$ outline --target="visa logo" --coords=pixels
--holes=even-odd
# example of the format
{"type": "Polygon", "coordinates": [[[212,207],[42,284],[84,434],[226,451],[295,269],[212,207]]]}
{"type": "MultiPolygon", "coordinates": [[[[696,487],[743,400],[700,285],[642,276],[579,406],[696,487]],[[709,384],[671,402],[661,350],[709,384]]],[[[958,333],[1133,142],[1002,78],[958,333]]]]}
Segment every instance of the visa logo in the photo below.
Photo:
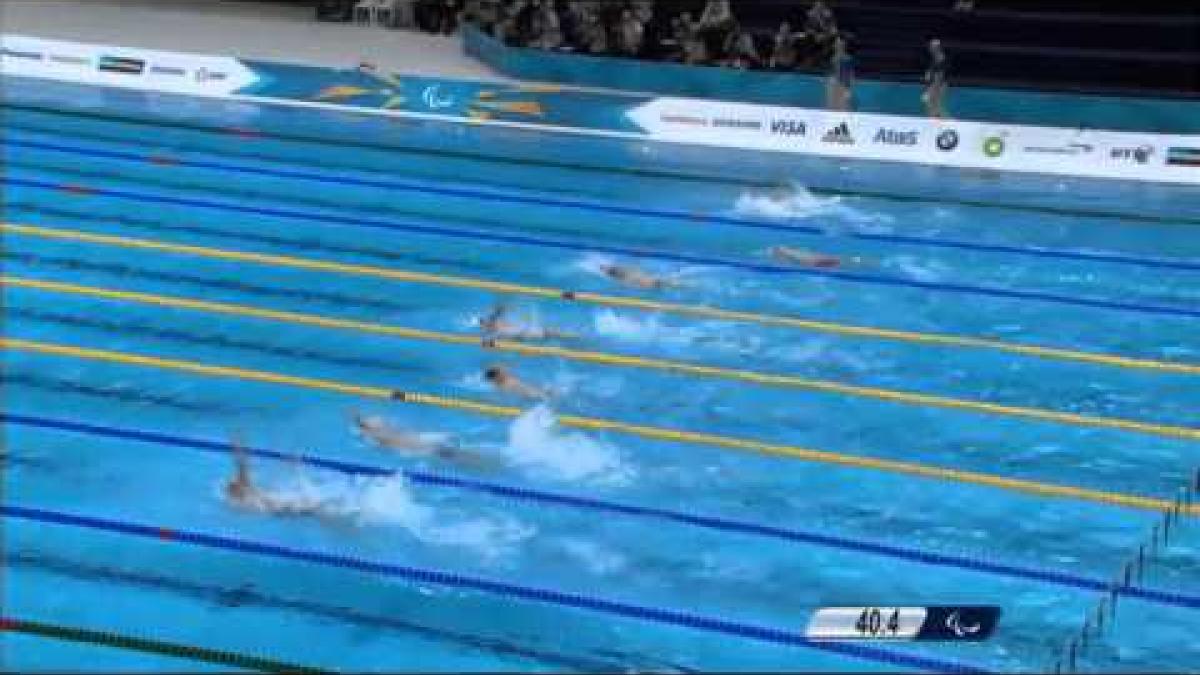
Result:
{"type": "Polygon", "coordinates": [[[798,135],[802,136],[806,134],[806,126],[804,122],[796,120],[773,120],[771,123],[771,129],[772,133],[784,135],[798,135]]]}

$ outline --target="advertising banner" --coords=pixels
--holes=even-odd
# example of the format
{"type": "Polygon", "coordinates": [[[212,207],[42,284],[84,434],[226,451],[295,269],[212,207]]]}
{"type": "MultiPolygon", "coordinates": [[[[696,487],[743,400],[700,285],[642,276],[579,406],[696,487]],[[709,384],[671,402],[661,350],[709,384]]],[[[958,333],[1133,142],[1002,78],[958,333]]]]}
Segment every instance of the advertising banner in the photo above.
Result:
{"type": "Polygon", "coordinates": [[[7,35],[0,37],[0,70],[3,74],[225,99],[246,103],[332,109],[382,115],[424,118],[659,142],[978,169],[1101,178],[1200,184],[1200,136],[1104,131],[943,120],[896,115],[850,113],[746,103],[580,91],[555,86],[488,83],[393,75],[362,68],[333,69],[89,44],[7,35]]]}

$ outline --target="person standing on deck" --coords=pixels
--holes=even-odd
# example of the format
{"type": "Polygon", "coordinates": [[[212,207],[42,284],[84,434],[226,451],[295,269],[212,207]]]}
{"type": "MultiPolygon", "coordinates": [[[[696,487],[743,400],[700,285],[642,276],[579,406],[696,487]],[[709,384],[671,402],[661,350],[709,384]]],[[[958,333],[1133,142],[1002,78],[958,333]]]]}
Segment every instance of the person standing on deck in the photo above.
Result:
{"type": "Polygon", "coordinates": [[[923,78],[925,89],[921,98],[928,116],[936,118],[945,118],[944,99],[947,83],[947,59],[939,39],[932,39],[929,43],[930,64],[923,78]]]}
{"type": "Polygon", "coordinates": [[[827,80],[826,99],[828,109],[840,111],[851,111],[852,89],[855,77],[854,70],[854,59],[848,52],[844,36],[839,36],[834,39],[833,53],[830,60],[830,72],[827,80]]]}

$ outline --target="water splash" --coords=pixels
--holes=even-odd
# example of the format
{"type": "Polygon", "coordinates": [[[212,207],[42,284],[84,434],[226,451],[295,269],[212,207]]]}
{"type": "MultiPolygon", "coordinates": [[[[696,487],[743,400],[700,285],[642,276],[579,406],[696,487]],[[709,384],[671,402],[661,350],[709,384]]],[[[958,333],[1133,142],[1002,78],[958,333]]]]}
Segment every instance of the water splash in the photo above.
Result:
{"type": "Polygon", "coordinates": [[[561,548],[567,555],[583,564],[592,573],[601,576],[623,571],[628,567],[628,561],[626,556],[619,552],[590,540],[572,537],[562,539],[561,548]]]}
{"type": "Polygon", "coordinates": [[[907,255],[891,256],[886,262],[884,266],[896,269],[907,278],[925,282],[935,282],[944,280],[950,273],[949,266],[936,261],[923,260],[907,255]]]}
{"type": "Polygon", "coordinates": [[[660,315],[626,314],[609,309],[597,311],[593,316],[594,332],[598,335],[627,343],[656,346],[670,353],[691,353],[696,346],[716,351],[752,355],[759,351],[763,342],[762,337],[738,330],[736,324],[714,321],[682,326],[664,324],[660,315]]]}
{"type": "Polygon", "coordinates": [[[297,472],[290,479],[270,491],[272,498],[287,501],[319,503],[325,512],[364,527],[399,527],[426,544],[467,549],[488,559],[494,559],[511,553],[518,544],[534,535],[535,528],[508,515],[466,516],[448,513],[418,501],[409,484],[400,474],[387,477],[324,477],[317,479],[303,472],[297,472]]]}
{"type": "Polygon", "coordinates": [[[635,470],[624,463],[618,451],[609,445],[578,432],[563,432],[549,407],[543,404],[530,409],[515,419],[510,426],[507,443],[502,452],[508,456],[512,464],[559,480],[616,485],[629,484],[635,477],[635,470]]]}
{"type": "Polygon", "coordinates": [[[738,214],[780,219],[799,219],[828,214],[840,205],[841,198],[836,196],[830,197],[819,197],[798,183],[791,182],[765,190],[753,190],[745,192],[738,196],[734,209],[738,214]]]}
{"type": "Polygon", "coordinates": [[[753,190],[740,194],[734,206],[734,212],[739,215],[781,220],[801,220],[819,217],[828,218],[822,225],[828,234],[837,234],[844,230],[844,225],[853,225],[857,231],[883,232],[890,230],[886,227],[895,221],[890,215],[866,210],[847,205],[839,196],[823,197],[815,194],[797,182],[791,182],[766,190],[753,190]]]}

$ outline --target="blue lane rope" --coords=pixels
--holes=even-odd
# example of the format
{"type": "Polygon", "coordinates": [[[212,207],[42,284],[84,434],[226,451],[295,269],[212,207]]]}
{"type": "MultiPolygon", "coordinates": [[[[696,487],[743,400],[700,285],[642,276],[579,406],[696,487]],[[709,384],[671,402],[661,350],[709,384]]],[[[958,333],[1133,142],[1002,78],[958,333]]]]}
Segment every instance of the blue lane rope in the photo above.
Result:
{"type": "MultiPolygon", "coordinates": [[[[449,187],[408,180],[379,180],[337,175],[323,172],[257,167],[214,161],[172,157],[173,165],[255,175],[439,195],[600,212],[641,217],[663,218],[705,223],[714,223],[738,227],[816,235],[827,235],[821,227],[793,224],[783,224],[751,219],[719,215],[706,215],[673,210],[623,206],[585,200],[529,196],[506,190],[449,187]]],[[[1014,254],[1047,258],[1134,265],[1160,269],[1200,271],[1200,263],[1160,258],[1043,247],[989,244],[957,240],[903,235],[851,232],[839,235],[851,239],[993,253],[1014,254]]],[[[67,144],[14,140],[10,138],[0,145],[143,163],[147,161],[147,154],[101,149],[67,144]]],[[[272,158],[261,158],[260,161],[282,161],[272,158]]]]}
{"type": "Polygon", "coordinates": [[[300,561],[405,579],[411,581],[482,592],[500,596],[586,610],[640,620],[790,646],[803,647],[885,664],[948,673],[988,673],[985,669],[953,661],[894,651],[852,643],[814,641],[788,630],[701,615],[683,611],[615,601],[579,593],[522,585],[436,569],[414,567],[373,561],[337,554],[299,549],[261,542],[171,528],[167,528],[12,504],[2,504],[0,516],[105,531],[178,543],[300,561]]]}
{"type": "MultiPolygon", "coordinates": [[[[333,224],[367,227],[478,241],[488,241],[583,252],[593,252],[745,270],[762,273],[795,275],[898,287],[904,287],[1008,299],[1043,301],[1067,305],[1200,319],[1200,311],[1178,307],[1121,302],[1032,291],[1020,291],[987,286],[930,282],[868,274],[799,268],[792,266],[748,262],[743,260],[664,252],[639,248],[589,244],[523,235],[504,234],[467,228],[452,228],[408,222],[333,215],[299,210],[249,206],[195,198],[171,197],[133,191],[88,186],[87,194],[146,202],[220,210],[333,224]]],[[[5,176],[2,183],[7,185],[58,191],[64,189],[63,183],[5,176]]]]}
{"type": "MultiPolygon", "coordinates": [[[[447,488],[477,491],[515,499],[680,523],[720,531],[765,537],[893,558],[936,566],[949,567],[1094,591],[1109,591],[1109,581],[1056,571],[1025,567],[884,544],[817,532],[792,529],[628,504],[416,470],[396,470],[305,455],[299,455],[264,449],[247,448],[247,452],[258,457],[289,461],[297,457],[308,465],[351,475],[386,477],[399,473],[415,483],[447,488]]],[[[226,454],[230,452],[228,443],[173,435],[152,431],[106,426],[82,422],[25,415],[0,413],[0,421],[5,423],[180,447],[226,454]]],[[[1119,589],[1121,595],[1157,603],[1200,610],[1200,596],[1129,586],[1119,589]]]]}

